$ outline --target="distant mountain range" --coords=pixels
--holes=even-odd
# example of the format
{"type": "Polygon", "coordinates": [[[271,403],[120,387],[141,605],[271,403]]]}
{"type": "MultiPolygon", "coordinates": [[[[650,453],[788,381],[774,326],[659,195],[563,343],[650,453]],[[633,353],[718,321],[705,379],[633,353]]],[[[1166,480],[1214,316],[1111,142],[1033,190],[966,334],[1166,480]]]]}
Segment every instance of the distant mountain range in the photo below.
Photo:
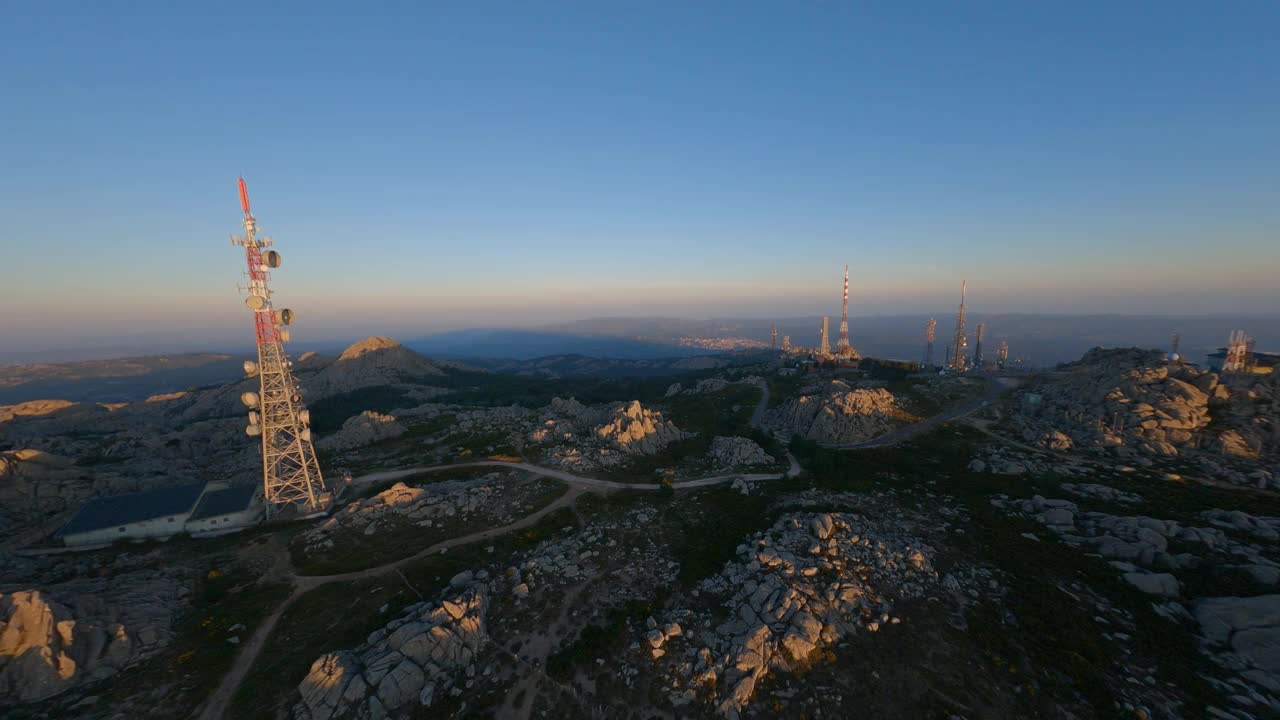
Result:
{"type": "MultiPolygon", "coordinates": [[[[1181,353],[1191,362],[1201,363],[1205,355],[1225,345],[1230,330],[1243,329],[1256,339],[1258,350],[1280,349],[1280,315],[1176,317],[1172,316],[988,314],[970,311],[967,320],[969,347],[973,351],[977,323],[985,323],[985,351],[992,354],[1001,340],[1008,340],[1011,357],[1022,358],[1032,366],[1046,366],[1077,359],[1092,347],[1142,347],[1168,350],[1172,333],[1181,333],[1181,353]]],[[[673,318],[597,318],[543,327],[545,332],[607,337],[622,337],[654,344],[674,343],[683,337],[719,338],[742,337],[768,341],[771,324],[777,324],[779,339],[788,334],[794,344],[812,347],[819,343],[821,316],[783,318],[685,320],[673,318]]],[[[923,360],[925,323],[931,317],[938,322],[933,359],[940,363],[954,334],[955,312],[946,314],[860,317],[850,318],[850,342],[865,355],[908,360],[923,360]]],[[[832,316],[830,330],[833,345],[839,324],[839,316],[832,316]]]]}
{"type": "Polygon", "coordinates": [[[625,333],[595,333],[534,329],[468,329],[433,335],[408,341],[403,345],[431,357],[464,359],[491,358],[526,360],[555,355],[571,355],[632,360],[640,360],[707,355],[704,349],[678,347],[669,342],[640,339],[625,333]]]}
{"type": "MultiPolygon", "coordinates": [[[[665,375],[751,361],[756,355],[749,351],[723,353],[677,344],[684,338],[747,338],[768,341],[771,324],[777,324],[779,336],[789,335],[795,345],[817,346],[821,319],[817,316],[777,319],[749,319],[597,318],[534,329],[471,329],[438,334],[406,342],[404,347],[432,358],[465,360],[467,365],[495,372],[556,377],[628,377],[665,375]]],[[[985,351],[992,358],[1000,341],[1008,339],[1011,357],[1024,359],[1029,366],[1042,367],[1077,359],[1094,346],[1169,349],[1171,333],[1181,333],[1181,352],[1189,362],[1202,363],[1206,354],[1224,345],[1229,331],[1240,327],[1256,338],[1258,350],[1280,349],[1280,316],[1174,318],[1161,316],[972,314],[968,318],[969,351],[974,349],[976,324],[986,323],[985,351]]],[[[238,381],[242,376],[241,364],[249,353],[194,353],[63,363],[0,365],[0,405],[42,399],[108,402],[137,400],[155,394],[238,381]]],[[[852,344],[867,356],[911,360],[923,358],[925,314],[887,317],[855,317],[850,320],[852,344]]],[[[954,316],[939,316],[933,360],[941,364],[953,334],[954,316]]],[[[839,319],[831,325],[833,343],[839,319]]]]}

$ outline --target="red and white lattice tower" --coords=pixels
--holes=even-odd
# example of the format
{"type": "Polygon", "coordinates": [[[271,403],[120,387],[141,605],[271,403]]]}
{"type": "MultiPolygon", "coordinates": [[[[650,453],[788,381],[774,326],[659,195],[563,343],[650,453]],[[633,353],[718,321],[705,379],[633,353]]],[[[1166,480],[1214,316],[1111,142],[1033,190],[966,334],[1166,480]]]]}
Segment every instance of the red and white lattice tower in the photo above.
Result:
{"type": "Polygon", "coordinates": [[[936,334],[936,320],[931,318],[927,321],[925,334],[926,344],[924,359],[924,367],[928,368],[932,366],[933,351],[936,334]]]}
{"type": "Polygon", "coordinates": [[[245,363],[246,374],[260,377],[259,393],[245,392],[241,400],[250,408],[247,435],[261,437],[264,494],[269,516],[289,509],[304,516],[327,511],[333,499],[325,487],[312,442],[308,411],[303,404],[298,385],[290,370],[291,363],[284,350],[293,316],[290,309],[274,310],[268,283],[270,270],[281,266],[281,255],[273,250],[263,250],[272,244],[270,238],[258,235],[256,221],[251,213],[245,181],[238,181],[244,228],[243,237],[232,236],[232,242],[245,248],[249,281],[246,304],[253,313],[259,361],[245,363]]]}
{"type": "Polygon", "coordinates": [[[952,369],[958,371],[963,371],[967,369],[966,309],[967,280],[962,283],[962,296],[957,315],[949,362],[952,369]]]}
{"type": "Polygon", "coordinates": [[[836,345],[836,354],[843,356],[856,356],[857,354],[850,344],[849,335],[848,312],[849,279],[848,266],[847,264],[844,269],[843,299],[842,302],[842,317],[838,339],[836,345]]]}

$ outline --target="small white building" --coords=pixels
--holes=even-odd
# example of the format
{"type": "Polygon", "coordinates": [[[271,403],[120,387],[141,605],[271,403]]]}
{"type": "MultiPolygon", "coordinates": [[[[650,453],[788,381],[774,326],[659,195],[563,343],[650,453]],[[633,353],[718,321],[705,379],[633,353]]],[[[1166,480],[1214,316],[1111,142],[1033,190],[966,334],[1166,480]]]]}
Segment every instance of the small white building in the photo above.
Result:
{"type": "Polygon", "coordinates": [[[57,534],[67,546],[103,545],[123,540],[166,539],[185,532],[197,537],[223,534],[255,525],[262,520],[264,513],[260,486],[256,484],[229,486],[225,483],[183,485],[124,495],[95,498],[86,503],[80,510],[57,534]]]}
{"type": "Polygon", "coordinates": [[[210,483],[186,523],[186,530],[194,537],[201,537],[225,534],[258,524],[263,519],[265,512],[262,496],[262,486],[257,484],[228,486],[224,483],[210,483]]]}

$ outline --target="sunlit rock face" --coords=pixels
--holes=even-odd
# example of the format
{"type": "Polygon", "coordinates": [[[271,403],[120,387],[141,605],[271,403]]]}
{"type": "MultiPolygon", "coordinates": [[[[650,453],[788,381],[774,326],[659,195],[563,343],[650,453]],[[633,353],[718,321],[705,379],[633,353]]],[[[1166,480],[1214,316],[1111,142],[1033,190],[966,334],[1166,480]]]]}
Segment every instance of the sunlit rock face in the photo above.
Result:
{"type": "Polygon", "coordinates": [[[737,558],[719,574],[703,581],[698,590],[712,595],[728,617],[720,625],[690,641],[679,624],[651,623],[643,645],[655,661],[672,652],[697,658],[687,670],[689,695],[708,697],[721,714],[734,718],[752,703],[758,685],[771,673],[800,672],[819,660],[819,649],[832,647],[848,636],[875,631],[902,620],[892,613],[895,601],[921,597],[940,582],[930,560],[933,550],[895,525],[848,513],[803,512],[783,516],[773,526],[737,548],[737,558]]]}
{"type": "Polygon", "coordinates": [[[894,428],[903,414],[896,406],[894,396],[882,388],[869,389],[855,388],[839,379],[828,383],[805,388],[799,397],[790,399],[777,408],[766,412],[763,421],[765,427],[785,437],[797,435],[822,443],[845,444],[867,440],[883,434],[894,428]]]}
{"type": "MultiPolygon", "coordinates": [[[[409,606],[396,620],[370,634],[366,642],[352,649],[326,654],[314,661],[308,674],[299,686],[301,701],[295,706],[293,717],[305,720],[324,720],[337,717],[385,717],[391,714],[400,715],[429,707],[446,694],[458,690],[456,683],[464,674],[473,675],[475,658],[488,639],[485,621],[489,601],[481,588],[477,587],[458,593],[447,593],[439,604],[423,602],[409,606]]],[[[459,585],[470,579],[459,577],[459,585]]]]}
{"type": "Polygon", "coordinates": [[[172,642],[174,617],[186,604],[188,585],[172,572],[140,572],[117,576],[111,579],[75,580],[49,589],[30,589],[0,594],[0,706],[8,702],[32,702],[54,696],[79,684],[105,679],[167,647],[172,642]]]}
{"type": "Polygon", "coordinates": [[[1024,440],[1054,451],[1101,448],[1122,456],[1135,454],[1153,457],[1174,457],[1189,454],[1205,456],[1214,455],[1231,460],[1257,458],[1280,437],[1280,397],[1275,376],[1235,379],[1228,383],[1214,373],[1180,363],[1165,363],[1160,352],[1136,349],[1095,349],[1085,354],[1080,361],[1063,366],[1061,372],[1035,383],[1021,393],[1015,406],[1014,422],[1020,427],[1024,440]]]}
{"type": "Polygon", "coordinates": [[[630,462],[632,456],[656,454],[672,443],[692,437],[663,416],[661,412],[645,408],[637,401],[587,406],[574,399],[554,398],[551,403],[540,411],[538,425],[527,437],[531,443],[551,446],[545,462],[564,468],[584,471],[618,466],[630,462]]]}

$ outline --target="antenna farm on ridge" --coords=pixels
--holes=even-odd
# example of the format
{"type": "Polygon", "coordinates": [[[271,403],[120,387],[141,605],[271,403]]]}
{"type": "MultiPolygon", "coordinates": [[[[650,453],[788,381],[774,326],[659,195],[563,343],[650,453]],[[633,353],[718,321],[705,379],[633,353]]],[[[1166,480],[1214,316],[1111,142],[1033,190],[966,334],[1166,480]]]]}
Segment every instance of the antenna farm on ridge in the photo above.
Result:
{"type": "Polygon", "coordinates": [[[249,282],[246,304],[253,314],[258,355],[258,362],[245,361],[246,375],[260,377],[259,392],[245,392],[240,399],[250,408],[247,435],[261,437],[264,495],[270,516],[290,509],[304,516],[326,512],[332,503],[332,495],[326,490],[312,443],[309,411],[305,408],[283,344],[289,340],[289,332],[284,326],[292,324],[293,314],[289,309],[274,310],[268,285],[269,271],[282,265],[279,252],[263,249],[273,244],[269,238],[257,234],[256,220],[251,213],[246,185],[242,177],[238,182],[244,229],[243,237],[232,236],[232,243],[245,248],[249,282]]]}

